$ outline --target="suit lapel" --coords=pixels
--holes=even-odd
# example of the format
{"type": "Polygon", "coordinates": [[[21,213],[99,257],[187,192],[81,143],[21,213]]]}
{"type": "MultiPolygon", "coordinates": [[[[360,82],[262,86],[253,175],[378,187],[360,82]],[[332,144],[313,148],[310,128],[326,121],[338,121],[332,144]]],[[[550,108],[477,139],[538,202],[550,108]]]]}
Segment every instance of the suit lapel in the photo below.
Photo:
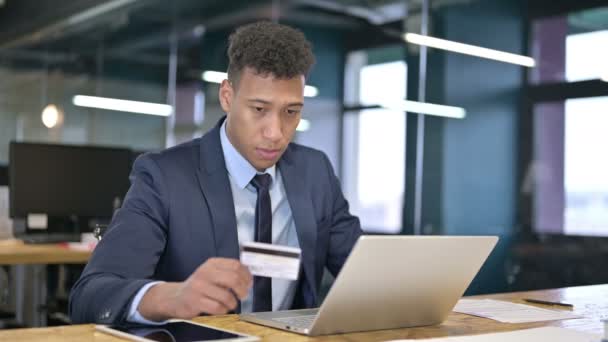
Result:
{"type": "Polygon", "coordinates": [[[235,215],[234,203],[220,141],[219,130],[223,121],[223,118],[212,130],[201,138],[200,147],[200,166],[198,172],[198,181],[209,209],[213,224],[214,243],[216,251],[216,255],[220,257],[239,259],[239,253],[236,218],[235,215]]]}
{"type": "Polygon", "coordinates": [[[302,254],[303,268],[309,285],[315,299],[317,298],[315,266],[316,242],[317,237],[316,230],[316,223],[314,219],[314,211],[312,205],[311,195],[309,190],[302,181],[303,177],[293,162],[291,154],[291,147],[289,147],[279,161],[278,166],[282,177],[295,225],[300,246],[302,250],[302,254]]]}

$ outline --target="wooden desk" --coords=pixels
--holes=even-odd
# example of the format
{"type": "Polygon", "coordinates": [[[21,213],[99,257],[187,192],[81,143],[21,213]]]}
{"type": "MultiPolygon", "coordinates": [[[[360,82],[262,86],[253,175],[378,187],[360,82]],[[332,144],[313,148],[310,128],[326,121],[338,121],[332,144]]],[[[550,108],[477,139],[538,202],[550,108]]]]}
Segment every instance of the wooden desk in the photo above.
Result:
{"type": "Polygon", "coordinates": [[[14,308],[17,322],[30,326],[46,326],[46,312],[40,312],[41,305],[46,304],[47,296],[46,286],[47,286],[46,266],[50,264],[86,264],[91,255],[91,251],[69,249],[57,244],[45,244],[35,245],[25,244],[19,240],[0,240],[0,265],[12,265],[11,276],[13,285],[11,289],[12,304],[14,308]]]}
{"type": "MultiPolygon", "coordinates": [[[[544,326],[555,326],[573,329],[592,333],[601,334],[603,330],[600,320],[608,317],[608,285],[597,285],[549,290],[479,296],[473,298],[491,298],[519,302],[523,302],[522,298],[532,297],[542,299],[567,302],[574,304],[574,312],[585,318],[558,321],[518,324],[506,324],[487,319],[456,313],[451,313],[448,318],[443,324],[434,326],[388,330],[340,335],[331,335],[311,338],[257,325],[239,321],[237,316],[233,315],[195,318],[195,321],[219,327],[259,336],[265,341],[382,341],[390,339],[407,338],[413,339],[448,336],[465,335],[516,330],[544,326]]],[[[37,329],[24,329],[0,331],[0,341],[14,341],[106,341],[110,342],[121,341],[121,339],[95,331],[93,325],[76,325],[37,329]]]]}
{"type": "Polygon", "coordinates": [[[64,247],[57,244],[38,244],[40,245],[25,244],[19,240],[6,240],[0,242],[0,265],[13,265],[36,264],[82,264],[87,263],[91,255],[92,251],[75,250],[64,247]]]}

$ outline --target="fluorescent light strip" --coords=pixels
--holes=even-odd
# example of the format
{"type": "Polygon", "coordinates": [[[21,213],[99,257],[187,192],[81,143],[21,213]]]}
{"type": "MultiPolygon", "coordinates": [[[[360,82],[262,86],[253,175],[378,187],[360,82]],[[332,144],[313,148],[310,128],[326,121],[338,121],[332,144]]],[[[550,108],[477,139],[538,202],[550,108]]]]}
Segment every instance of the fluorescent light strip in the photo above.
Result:
{"type": "Polygon", "coordinates": [[[535,67],[535,60],[531,57],[480,47],[437,38],[413,33],[404,33],[403,38],[406,42],[459,53],[484,58],[530,67],[535,67]]]}
{"type": "Polygon", "coordinates": [[[202,79],[207,82],[214,83],[220,83],[224,80],[227,79],[227,73],[223,72],[213,71],[206,71],[202,73],[202,79]]]}
{"type": "Polygon", "coordinates": [[[296,129],[297,131],[304,132],[309,130],[310,128],[310,121],[306,119],[301,119],[296,129]]]}
{"type": "Polygon", "coordinates": [[[162,116],[166,117],[172,115],[173,110],[172,106],[164,104],[117,99],[92,96],[80,95],[73,96],[73,104],[77,106],[119,111],[153,115],[162,116]]]}
{"type": "Polygon", "coordinates": [[[460,107],[442,105],[405,100],[390,102],[383,102],[381,105],[386,109],[403,111],[436,116],[460,119],[465,118],[466,112],[464,108],[460,107]]]}
{"type": "MultiPolygon", "coordinates": [[[[223,72],[213,71],[204,71],[201,76],[204,81],[212,83],[220,83],[227,78],[227,73],[223,72]]],[[[318,94],[318,90],[315,86],[306,85],[304,91],[304,97],[316,97],[318,94]]]]}
{"type": "Polygon", "coordinates": [[[316,97],[318,94],[318,90],[316,87],[308,85],[305,85],[304,92],[304,96],[307,97],[316,97]]]}

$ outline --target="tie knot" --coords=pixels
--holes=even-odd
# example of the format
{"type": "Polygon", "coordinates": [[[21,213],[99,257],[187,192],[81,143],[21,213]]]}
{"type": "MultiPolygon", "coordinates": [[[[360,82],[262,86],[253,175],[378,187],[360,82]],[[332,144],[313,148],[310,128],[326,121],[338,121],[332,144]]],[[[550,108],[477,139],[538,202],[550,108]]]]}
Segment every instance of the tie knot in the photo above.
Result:
{"type": "Polygon", "coordinates": [[[268,190],[272,179],[270,175],[266,173],[262,174],[258,174],[252,179],[251,184],[255,187],[257,191],[264,190],[268,190]]]}

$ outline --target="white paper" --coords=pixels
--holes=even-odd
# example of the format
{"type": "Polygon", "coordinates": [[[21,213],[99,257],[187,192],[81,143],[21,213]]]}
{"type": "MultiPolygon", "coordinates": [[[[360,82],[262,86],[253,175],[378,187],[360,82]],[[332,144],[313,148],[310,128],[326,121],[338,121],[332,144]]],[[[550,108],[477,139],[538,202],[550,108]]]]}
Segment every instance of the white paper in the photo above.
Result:
{"type": "Polygon", "coordinates": [[[488,299],[460,299],[452,311],[466,314],[487,318],[506,323],[522,323],[579,318],[582,316],[564,310],[553,310],[545,309],[533,306],[503,301],[488,299]]]}
{"type": "Polygon", "coordinates": [[[437,342],[511,342],[515,341],[520,342],[537,342],[541,341],[560,342],[600,342],[600,336],[563,328],[555,327],[542,327],[537,328],[506,332],[485,334],[466,336],[460,336],[413,340],[409,339],[405,340],[393,340],[392,342],[422,341],[437,342]]]}

